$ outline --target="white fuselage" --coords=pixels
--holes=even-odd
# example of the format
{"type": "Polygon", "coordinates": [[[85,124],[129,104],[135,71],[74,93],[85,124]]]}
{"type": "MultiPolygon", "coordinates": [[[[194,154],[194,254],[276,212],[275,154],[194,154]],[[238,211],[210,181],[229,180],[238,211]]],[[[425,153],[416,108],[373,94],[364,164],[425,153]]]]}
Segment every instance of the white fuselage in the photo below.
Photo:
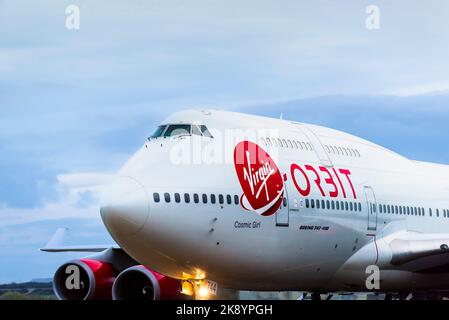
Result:
{"type": "Polygon", "coordinates": [[[222,286],[236,289],[282,291],[297,290],[321,292],[340,291],[365,291],[366,270],[369,265],[377,265],[381,270],[383,291],[405,291],[437,289],[449,289],[449,273],[417,273],[391,265],[392,252],[388,237],[396,238],[403,234],[424,234],[442,238],[449,229],[449,167],[412,161],[370,142],[336,130],[293,122],[221,111],[184,111],[171,116],[162,124],[199,123],[206,125],[212,132],[213,138],[191,135],[150,139],[127,163],[118,173],[118,177],[128,177],[138,182],[146,192],[148,209],[142,211],[142,218],[135,219],[136,228],[121,229],[127,223],[103,217],[105,224],[118,244],[137,261],[165,275],[179,279],[186,279],[202,272],[222,286]],[[285,202],[275,215],[263,216],[242,206],[241,201],[243,190],[237,176],[233,157],[236,144],[245,140],[254,142],[269,154],[285,177],[285,202]],[[211,195],[215,195],[217,201],[211,204],[211,195]],[[166,192],[170,195],[170,203],[165,198],[166,192]],[[190,201],[186,203],[185,194],[189,194],[190,201]],[[218,200],[223,194],[224,204],[218,200]],[[155,200],[154,194],[158,194],[159,202],[155,200]]]}

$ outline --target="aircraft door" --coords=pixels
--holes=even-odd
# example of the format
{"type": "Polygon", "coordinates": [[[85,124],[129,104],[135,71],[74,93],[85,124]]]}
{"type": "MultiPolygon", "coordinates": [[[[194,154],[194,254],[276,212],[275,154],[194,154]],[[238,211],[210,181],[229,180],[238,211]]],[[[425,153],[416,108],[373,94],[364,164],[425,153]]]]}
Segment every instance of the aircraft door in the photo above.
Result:
{"type": "Polygon", "coordinates": [[[280,208],[276,213],[276,226],[281,227],[288,227],[289,225],[289,205],[287,189],[285,182],[284,185],[284,198],[280,208]]]}
{"type": "Polygon", "coordinates": [[[367,205],[368,231],[377,231],[377,213],[378,209],[377,206],[377,202],[374,191],[372,188],[373,187],[365,186],[364,191],[366,198],[367,205]]]}

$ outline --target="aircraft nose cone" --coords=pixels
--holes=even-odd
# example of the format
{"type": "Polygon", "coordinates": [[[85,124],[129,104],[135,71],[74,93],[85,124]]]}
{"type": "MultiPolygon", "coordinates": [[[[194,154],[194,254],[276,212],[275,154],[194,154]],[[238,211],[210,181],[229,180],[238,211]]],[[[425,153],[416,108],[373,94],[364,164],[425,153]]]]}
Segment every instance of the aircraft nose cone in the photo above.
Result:
{"type": "Polygon", "coordinates": [[[103,190],[102,201],[100,212],[103,221],[112,235],[132,235],[138,233],[144,225],[149,215],[149,197],[143,185],[142,185],[134,179],[129,177],[120,177],[115,180],[103,190]]]}

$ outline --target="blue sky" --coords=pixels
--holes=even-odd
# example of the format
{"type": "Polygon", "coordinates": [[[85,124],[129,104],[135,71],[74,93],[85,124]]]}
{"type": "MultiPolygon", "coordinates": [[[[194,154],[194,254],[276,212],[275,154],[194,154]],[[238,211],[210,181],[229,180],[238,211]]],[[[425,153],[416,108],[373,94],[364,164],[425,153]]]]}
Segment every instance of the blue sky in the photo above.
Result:
{"type": "Polygon", "coordinates": [[[18,281],[51,276],[57,265],[74,256],[45,254],[37,251],[60,225],[72,228],[68,242],[84,244],[111,241],[98,218],[97,187],[134,152],[159,122],[173,111],[193,107],[215,107],[278,117],[282,111],[285,118],[325,125],[344,130],[374,141],[414,159],[449,163],[449,65],[446,60],[449,55],[449,3],[445,1],[337,1],[254,1],[161,0],[125,2],[119,1],[42,1],[0,0],[0,282],[18,281]],[[81,30],[71,31],[65,28],[65,9],[71,3],[80,7],[81,30]],[[380,10],[380,30],[368,30],[365,26],[366,6],[376,4],[380,10]]]}

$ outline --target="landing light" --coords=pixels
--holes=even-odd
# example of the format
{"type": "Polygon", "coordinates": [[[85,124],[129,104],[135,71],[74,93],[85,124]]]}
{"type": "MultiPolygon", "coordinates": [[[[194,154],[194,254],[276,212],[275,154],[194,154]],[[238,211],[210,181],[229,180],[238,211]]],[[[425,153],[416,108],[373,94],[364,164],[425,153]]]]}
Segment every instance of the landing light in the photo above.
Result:
{"type": "Polygon", "coordinates": [[[200,299],[206,299],[208,298],[210,293],[209,290],[206,285],[202,285],[198,290],[198,295],[200,299]]]}

